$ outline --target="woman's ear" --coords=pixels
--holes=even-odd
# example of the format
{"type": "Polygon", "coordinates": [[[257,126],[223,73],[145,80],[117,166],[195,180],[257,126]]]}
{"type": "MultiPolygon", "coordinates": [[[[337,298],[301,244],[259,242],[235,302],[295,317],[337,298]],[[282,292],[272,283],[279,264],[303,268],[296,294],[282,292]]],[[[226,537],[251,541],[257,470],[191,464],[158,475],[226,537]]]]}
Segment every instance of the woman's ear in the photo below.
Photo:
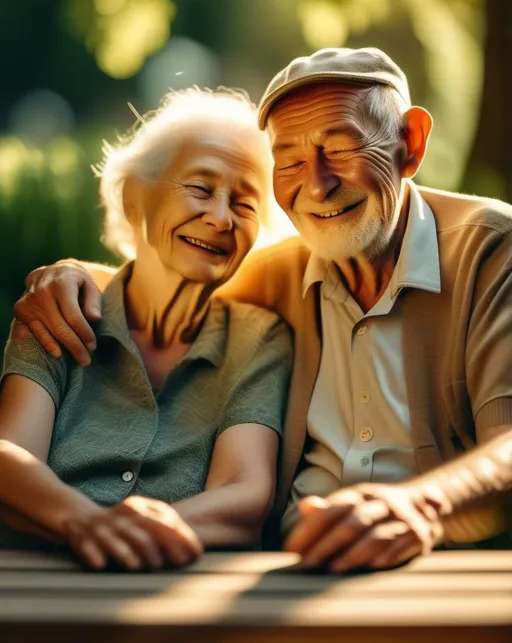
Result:
{"type": "Polygon", "coordinates": [[[428,111],[420,107],[414,106],[404,113],[404,117],[408,126],[403,137],[406,144],[407,150],[406,158],[403,166],[402,173],[402,178],[411,178],[416,174],[420,167],[426,152],[428,141],[432,127],[433,121],[432,117],[428,111]]]}
{"type": "Polygon", "coordinates": [[[130,176],[125,179],[123,187],[123,206],[125,217],[132,227],[136,229],[141,227],[145,214],[144,184],[139,178],[130,176]]]}

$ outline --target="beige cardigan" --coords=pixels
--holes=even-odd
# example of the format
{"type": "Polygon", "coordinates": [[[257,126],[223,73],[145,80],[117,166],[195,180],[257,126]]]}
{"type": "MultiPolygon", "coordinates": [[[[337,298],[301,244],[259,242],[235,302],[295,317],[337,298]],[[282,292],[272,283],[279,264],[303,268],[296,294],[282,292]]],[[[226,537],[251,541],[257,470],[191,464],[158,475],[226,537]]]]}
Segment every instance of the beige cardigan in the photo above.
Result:
{"type": "MultiPolygon", "coordinates": [[[[441,294],[412,290],[403,292],[404,348],[407,393],[410,412],[413,444],[419,470],[424,472],[470,448],[494,426],[512,423],[512,207],[499,201],[419,188],[420,194],[433,211],[436,222],[440,260],[441,294]]],[[[303,278],[310,253],[300,238],[296,237],[251,254],[234,278],[219,291],[219,296],[234,298],[274,310],[293,328],[295,337],[295,359],[286,420],[275,509],[275,519],[282,515],[305,447],[307,413],[319,367],[321,351],[318,283],[302,298],[303,278]]]]}

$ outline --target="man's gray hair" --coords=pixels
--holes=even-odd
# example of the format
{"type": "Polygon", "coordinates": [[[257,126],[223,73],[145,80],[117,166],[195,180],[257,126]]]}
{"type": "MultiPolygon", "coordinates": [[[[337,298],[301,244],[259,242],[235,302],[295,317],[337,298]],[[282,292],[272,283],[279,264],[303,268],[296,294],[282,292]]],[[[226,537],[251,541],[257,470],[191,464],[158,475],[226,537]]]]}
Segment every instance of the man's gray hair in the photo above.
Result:
{"type": "Polygon", "coordinates": [[[135,244],[134,231],[126,219],[123,204],[123,190],[126,179],[131,176],[150,182],[157,181],[172,161],[175,135],[180,132],[180,126],[196,122],[200,125],[213,122],[230,129],[235,124],[250,126],[263,137],[257,126],[255,107],[245,92],[223,88],[209,90],[195,87],[179,91],[172,91],[165,95],[159,108],[139,118],[139,123],[113,146],[105,142],[103,146],[104,160],[92,169],[101,178],[100,187],[101,200],[105,208],[105,220],[103,242],[110,249],[124,258],[133,258],[135,254],[135,244]]]}
{"type": "Polygon", "coordinates": [[[383,84],[373,84],[368,86],[363,98],[362,103],[366,111],[368,118],[379,127],[380,131],[391,139],[396,139],[402,136],[407,129],[407,122],[405,118],[404,113],[411,107],[394,88],[383,84]]]}

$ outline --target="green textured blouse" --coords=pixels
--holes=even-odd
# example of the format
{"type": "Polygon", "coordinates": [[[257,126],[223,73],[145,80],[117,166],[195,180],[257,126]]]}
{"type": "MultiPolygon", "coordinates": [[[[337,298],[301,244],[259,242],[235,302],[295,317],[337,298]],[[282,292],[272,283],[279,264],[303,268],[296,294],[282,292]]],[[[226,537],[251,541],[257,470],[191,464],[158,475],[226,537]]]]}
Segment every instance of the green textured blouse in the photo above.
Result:
{"type": "MultiPolygon", "coordinates": [[[[69,356],[57,361],[48,355],[34,339],[7,342],[2,378],[15,373],[32,379],[47,391],[55,403],[56,413],[48,463],[62,481],[76,488],[102,505],[114,505],[132,494],[173,502],[198,494],[204,490],[216,438],[228,427],[245,423],[263,424],[281,434],[287,400],[293,350],[290,329],[275,314],[248,304],[213,300],[198,336],[186,355],[169,373],[161,391],[155,395],[139,352],[129,333],[124,304],[124,283],[130,268],[129,264],[115,276],[103,295],[102,320],[96,326],[97,348],[87,369],[77,366],[69,356]]],[[[0,547],[34,546],[34,541],[0,524],[0,547]]]]}

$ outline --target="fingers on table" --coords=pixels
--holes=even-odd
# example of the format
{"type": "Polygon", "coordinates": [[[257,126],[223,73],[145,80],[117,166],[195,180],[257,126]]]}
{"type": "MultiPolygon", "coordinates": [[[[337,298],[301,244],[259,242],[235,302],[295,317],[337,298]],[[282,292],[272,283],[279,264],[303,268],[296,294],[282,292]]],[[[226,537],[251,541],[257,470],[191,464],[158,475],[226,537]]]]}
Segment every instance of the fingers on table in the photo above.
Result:
{"type": "Polygon", "coordinates": [[[344,513],[328,527],[310,548],[303,555],[303,564],[307,567],[314,567],[328,563],[335,558],[340,556],[341,552],[355,545],[371,528],[389,517],[389,509],[385,503],[379,500],[373,500],[347,508],[344,513]]]}
{"type": "Polygon", "coordinates": [[[400,521],[394,521],[378,524],[369,529],[353,544],[342,551],[330,561],[330,569],[335,572],[341,572],[360,568],[379,569],[395,566],[414,556],[421,551],[421,544],[414,532],[410,530],[406,524],[400,521]]]}

